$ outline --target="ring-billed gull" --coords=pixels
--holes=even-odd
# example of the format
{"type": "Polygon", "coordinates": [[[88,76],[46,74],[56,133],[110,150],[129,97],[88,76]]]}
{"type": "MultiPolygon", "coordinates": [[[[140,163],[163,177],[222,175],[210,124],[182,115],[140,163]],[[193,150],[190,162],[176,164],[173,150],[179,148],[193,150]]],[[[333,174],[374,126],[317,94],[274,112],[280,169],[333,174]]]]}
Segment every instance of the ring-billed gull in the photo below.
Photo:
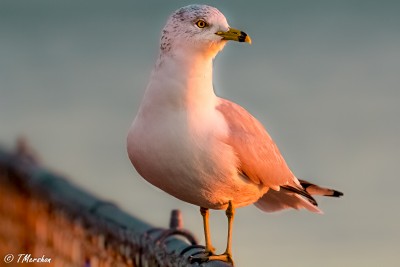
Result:
{"type": "Polygon", "coordinates": [[[179,9],[171,15],[162,31],[159,57],[154,68],[138,112],[128,133],[127,143],[129,158],[140,175],[150,183],[180,200],[199,206],[203,219],[207,255],[199,260],[217,259],[232,262],[231,249],[232,222],[235,208],[253,204],[262,210],[270,212],[291,208],[298,209],[304,208],[313,212],[321,212],[311,194],[330,196],[341,196],[340,192],[330,189],[319,187],[306,181],[298,180],[288,167],[274,142],[261,124],[241,106],[219,97],[214,93],[212,79],[212,67],[213,59],[229,40],[251,43],[250,37],[245,33],[230,27],[224,15],[216,8],[204,5],[191,5],[179,9]],[[211,243],[208,220],[209,209],[225,209],[228,220],[228,235],[226,252],[220,255],[215,255],[211,243]]]}

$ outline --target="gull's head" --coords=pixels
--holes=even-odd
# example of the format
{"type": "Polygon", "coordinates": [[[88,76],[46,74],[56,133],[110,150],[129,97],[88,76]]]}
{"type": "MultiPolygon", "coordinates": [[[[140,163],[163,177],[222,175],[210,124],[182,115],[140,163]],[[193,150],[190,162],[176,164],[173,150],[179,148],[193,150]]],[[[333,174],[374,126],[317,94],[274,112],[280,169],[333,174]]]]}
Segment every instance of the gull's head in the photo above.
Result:
{"type": "Polygon", "coordinates": [[[242,31],[230,27],[224,15],[217,9],[213,7],[205,5],[190,5],[179,9],[172,14],[162,32],[160,49],[165,53],[177,49],[189,49],[193,52],[197,51],[201,53],[206,53],[214,56],[223,48],[227,41],[231,40],[234,41],[251,43],[250,37],[242,31]]]}

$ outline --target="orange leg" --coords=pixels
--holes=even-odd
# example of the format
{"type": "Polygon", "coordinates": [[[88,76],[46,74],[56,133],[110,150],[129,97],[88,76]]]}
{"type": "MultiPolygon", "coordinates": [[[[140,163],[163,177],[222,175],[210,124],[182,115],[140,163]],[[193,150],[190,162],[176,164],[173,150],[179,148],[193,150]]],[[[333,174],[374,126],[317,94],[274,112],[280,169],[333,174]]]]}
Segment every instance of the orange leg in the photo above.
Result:
{"type": "Polygon", "coordinates": [[[215,249],[212,245],[210,234],[209,223],[209,209],[207,208],[200,207],[200,212],[203,218],[203,222],[205,239],[206,248],[205,249],[207,254],[212,255],[214,255],[215,249]]]}
{"type": "Polygon", "coordinates": [[[206,250],[209,254],[208,256],[199,258],[200,261],[221,260],[220,261],[228,262],[232,263],[233,266],[234,264],[232,257],[232,251],[231,247],[232,239],[232,232],[234,216],[235,210],[233,206],[232,201],[229,201],[228,207],[226,211],[226,215],[228,220],[228,226],[227,245],[226,249],[224,253],[219,255],[213,255],[214,249],[211,245],[208,226],[208,209],[201,208],[201,211],[203,216],[204,222],[204,228],[206,239],[206,250]],[[204,211],[204,215],[203,215],[203,211],[204,211]]]}

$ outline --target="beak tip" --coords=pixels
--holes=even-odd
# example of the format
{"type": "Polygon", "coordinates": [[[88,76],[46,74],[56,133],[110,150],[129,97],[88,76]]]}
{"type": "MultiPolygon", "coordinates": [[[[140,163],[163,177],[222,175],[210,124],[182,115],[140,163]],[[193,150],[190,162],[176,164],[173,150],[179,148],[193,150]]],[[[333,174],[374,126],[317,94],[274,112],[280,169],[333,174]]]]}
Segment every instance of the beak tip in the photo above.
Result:
{"type": "Polygon", "coordinates": [[[249,43],[251,46],[252,42],[251,38],[247,35],[245,39],[245,42],[249,43]]]}
{"type": "Polygon", "coordinates": [[[252,41],[249,35],[242,31],[240,33],[239,41],[241,42],[245,42],[251,44],[252,42],[252,41]]]}

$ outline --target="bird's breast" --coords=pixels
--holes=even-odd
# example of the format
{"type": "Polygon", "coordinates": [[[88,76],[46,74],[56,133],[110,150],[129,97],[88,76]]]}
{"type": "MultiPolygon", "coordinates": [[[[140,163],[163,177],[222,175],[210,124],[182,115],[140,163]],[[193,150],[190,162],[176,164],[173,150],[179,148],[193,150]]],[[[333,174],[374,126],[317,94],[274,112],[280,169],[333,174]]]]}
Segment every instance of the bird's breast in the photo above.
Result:
{"type": "Polygon", "coordinates": [[[223,144],[218,141],[223,137],[224,131],[223,126],[215,116],[205,115],[200,112],[196,114],[192,114],[183,110],[165,110],[154,114],[138,115],[135,120],[130,130],[128,138],[128,148],[129,154],[135,166],[144,177],[152,179],[151,183],[156,183],[162,180],[168,180],[167,177],[160,179],[160,173],[167,173],[171,176],[175,176],[179,175],[195,177],[199,180],[202,176],[220,171],[219,163],[215,157],[217,152],[223,144]]]}
{"type": "Polygon", "coordinates": [[[161,112],[143,114],[139,113],[132,125],[128,135],[128,154],[134,166],[141,176],[152,184],[166,192],[182,200],[196,205],[213,208],[221,208],[247,185],[252,191],[254,186],[240,178],[237,172],[237,158],[231,147],[224,142],[228,131],[224,118],[214,109],[198,111],[192,109],[190,112],[185,110],[170,110],[166,109],[161,112]]]}

